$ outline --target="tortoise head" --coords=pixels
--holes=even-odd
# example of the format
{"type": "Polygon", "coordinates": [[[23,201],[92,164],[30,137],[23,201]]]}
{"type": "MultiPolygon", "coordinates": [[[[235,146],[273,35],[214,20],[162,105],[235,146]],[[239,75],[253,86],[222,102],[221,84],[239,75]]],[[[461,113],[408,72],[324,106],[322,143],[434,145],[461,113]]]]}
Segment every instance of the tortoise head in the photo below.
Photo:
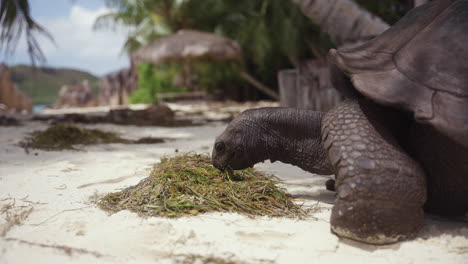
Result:
{"type": "Polygon", "coordinates": [[[216,138],[212,153],[212,164],[218,169],[223,170],[227,168],[237,170],[252,167],[258,162],[258,157],[259,152],[255,150],[255,143],[259,140],[255,135],[261,137],[256,131],[255,127],[248,126],[249,121],[248,114],[242,114],[230,123],[222,134],[216,138]]]}
{"type": "Polygon", "coordinates": [[[243,112],[229,124],[224,132],[216,138],[212,154],[212,162],[215,167],[221,170],[228,168],[236,170],[251,167],[260,162],[267,160],[272,162],[279,161],[298,166],[307,171],[323,174],[331,174],[330,168],[325,151],[321,143],[321,127],[322,113],[314,111],[280,107],[267,107],[263,108],[251,109],[243,112]]]}

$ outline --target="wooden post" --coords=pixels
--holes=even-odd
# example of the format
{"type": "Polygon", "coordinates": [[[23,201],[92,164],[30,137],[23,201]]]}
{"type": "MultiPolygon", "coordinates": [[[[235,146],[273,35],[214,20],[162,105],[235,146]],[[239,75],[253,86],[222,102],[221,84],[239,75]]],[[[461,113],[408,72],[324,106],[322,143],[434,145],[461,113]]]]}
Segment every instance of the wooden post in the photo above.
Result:
{"type": "Polygon", "coordinates": [[[332,87],[327,63],[317,60],[315,61],[309,61],[304,63],[297,69],[283,70],[278,73],[278,78],[280,94],[280,105],[286,107],[293,107],[303,109],[307,109],[319,111],[327,111],[342,100],[342,96],[332,87]]]}
{"type": "Polygon", "coordinates": [[[297,93],[296,88],[297,90],[298,71],[294,69],[287,70],[283,70],[278,72],[278,77],[280,97],[280,105],[286,107],[296,107],[297,103],[297,93]]]}

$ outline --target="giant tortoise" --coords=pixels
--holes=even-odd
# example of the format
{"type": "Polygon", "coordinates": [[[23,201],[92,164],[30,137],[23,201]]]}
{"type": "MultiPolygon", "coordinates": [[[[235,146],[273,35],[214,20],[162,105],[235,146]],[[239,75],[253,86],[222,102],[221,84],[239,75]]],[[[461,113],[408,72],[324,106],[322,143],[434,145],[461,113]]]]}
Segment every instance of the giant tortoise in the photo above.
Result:
{"type": "Polygon", "coordinates": [[[468,0],[438,0],[414,9],[387,31],[362,45],[346,49],[330,50],[329,55],[331,68],[332,84],[348,98],[326,113],[290,108],[263,108],[245,111],[230,123],[226,129],[216,140],[212,155],[213,165],[218,168],[243,169],[268,159],[292,164],[312,173],[336,175],[335,188],[337,192],[331,216],[331,230],[339,236],[373,244],[387,244],[414,237],[423,224],[425,212],[448,216],[459,216],[468,212],[468,0]]]}

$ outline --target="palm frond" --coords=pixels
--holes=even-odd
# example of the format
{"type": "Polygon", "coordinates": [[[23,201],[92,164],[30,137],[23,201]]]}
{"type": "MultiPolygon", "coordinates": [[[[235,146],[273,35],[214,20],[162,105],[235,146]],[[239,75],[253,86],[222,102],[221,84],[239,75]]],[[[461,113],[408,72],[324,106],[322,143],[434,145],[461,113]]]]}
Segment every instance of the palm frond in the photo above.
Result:
{"type": "Polygon", "coordinates": [[[14,53],[20,39],[24,32],[24,34],[30,59],[33,65],[37,62],[45,62],[45,57],[36,38],[37,33],[41,34],[53,42],[53,38],[45,29],[32,19],[28,0],[2,0],[0,4],[0,23],[1,27],[0,32],[0,53],[4,53],[7,57],[14,53]]]}

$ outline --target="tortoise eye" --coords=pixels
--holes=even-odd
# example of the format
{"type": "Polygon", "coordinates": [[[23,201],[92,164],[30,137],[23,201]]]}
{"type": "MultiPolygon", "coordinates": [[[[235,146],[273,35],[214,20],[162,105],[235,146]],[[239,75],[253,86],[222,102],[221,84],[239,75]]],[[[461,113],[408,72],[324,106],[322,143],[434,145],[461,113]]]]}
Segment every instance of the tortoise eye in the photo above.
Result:
{"type": "Polygon", "coordinates": [[[225,149],[225,144],[222,142],[218,142],[215,144],[215,148],[216,152],[223,152],[225,149]]]}

